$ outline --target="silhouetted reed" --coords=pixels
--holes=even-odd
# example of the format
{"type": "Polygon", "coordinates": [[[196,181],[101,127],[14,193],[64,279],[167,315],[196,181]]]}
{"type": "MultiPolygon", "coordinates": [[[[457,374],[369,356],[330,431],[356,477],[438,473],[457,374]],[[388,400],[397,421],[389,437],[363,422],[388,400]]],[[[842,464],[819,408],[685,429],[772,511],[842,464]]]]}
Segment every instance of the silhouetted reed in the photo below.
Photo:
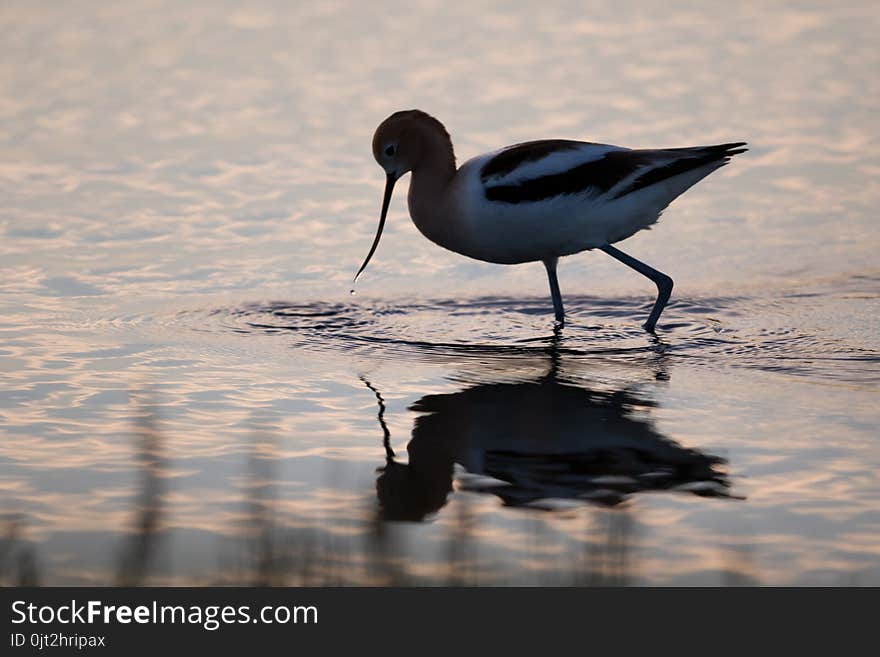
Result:
{"type": "Polygon", "coordinates": [[[161,524],[163,512],[163,439],[157,428],[157,419],[151,405],[145,405],[136,417],[135,441],[137,450],[137,465],[139,477],[139,493],[135,503],[130,535],[126,539],[118,560],[116,584],[120,586],[138,586],[147,583],[161,537],[161,524]]]}

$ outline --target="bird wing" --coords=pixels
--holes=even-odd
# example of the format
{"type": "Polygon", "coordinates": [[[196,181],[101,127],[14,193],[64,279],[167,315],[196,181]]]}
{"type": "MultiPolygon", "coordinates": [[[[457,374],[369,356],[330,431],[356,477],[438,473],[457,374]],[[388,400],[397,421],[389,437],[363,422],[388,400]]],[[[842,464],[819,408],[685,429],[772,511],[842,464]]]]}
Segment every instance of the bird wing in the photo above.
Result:
{"type": "Polygon", "coordinates": [[[712,165],[723,166],[731,156],[745,151],[744,142],[731,143],[712,146],[648,150],[633,150],[611,145],[562,140],[543,140],[514,145],[497,152],[483,163],[480,170],[480,178],[486,200],[513,204],[539,202],[566,195],[582,194],[594,197],[603,196],[608,200],[616,199],[684,173],[712,165]]]}

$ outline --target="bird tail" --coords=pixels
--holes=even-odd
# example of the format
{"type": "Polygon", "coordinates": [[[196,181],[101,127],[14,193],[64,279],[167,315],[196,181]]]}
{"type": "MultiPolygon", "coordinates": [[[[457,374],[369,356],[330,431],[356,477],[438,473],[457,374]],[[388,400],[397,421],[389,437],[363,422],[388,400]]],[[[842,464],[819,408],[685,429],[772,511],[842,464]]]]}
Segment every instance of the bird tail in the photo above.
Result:
{"type": "Polygon", "coordinates": [[[618,198],[682,175],[692,172],[697,175],[673,195],[667,203],[706,175],[728,163],[733,155],[739,154],[747,151],[746,142],[734,142],[718,145],[663,149],[652,151],[643,151],[653,163],[645,166],[641,173],[614,196],[618,198]]]}

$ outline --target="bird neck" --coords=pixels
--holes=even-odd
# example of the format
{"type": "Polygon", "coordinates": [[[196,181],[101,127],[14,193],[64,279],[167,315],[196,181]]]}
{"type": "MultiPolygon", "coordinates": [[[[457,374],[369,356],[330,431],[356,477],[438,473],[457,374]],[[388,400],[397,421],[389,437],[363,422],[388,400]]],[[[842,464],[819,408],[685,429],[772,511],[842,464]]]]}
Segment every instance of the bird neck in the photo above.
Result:
{"type": "Polygon", "coordinates": [[[445,145],[438,139],[425,154],[418,166],[412,169],[408,198],[408,203],[411,217],[418,228],[427,238],[444,247],[450,228],[451,213],[449,189],[456,172],[455,158],[452,146],[447,137],[445,145]]]}
{"type": "Polygon", "coordinates": [[[417,147],[417,159],[412,169],[413,180],[418,179],[422,184],[427,183],[443,186],[449,182],[456,172],[456,164],[454,150],[450,137],[440,125],[437,129],[423,130],[419,136],[420,143],[417,147]]]}

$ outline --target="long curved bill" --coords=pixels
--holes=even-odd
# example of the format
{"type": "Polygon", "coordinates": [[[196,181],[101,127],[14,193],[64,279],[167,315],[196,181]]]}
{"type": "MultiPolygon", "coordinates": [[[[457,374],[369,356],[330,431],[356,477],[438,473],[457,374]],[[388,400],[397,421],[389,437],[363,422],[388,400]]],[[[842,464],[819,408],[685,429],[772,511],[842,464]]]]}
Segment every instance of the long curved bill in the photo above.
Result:
{"type": "Polygon", "coordinates": [[[384,195],[379,223],[376,235],[368,254],[353,280],[353,284],[356,284],[360,276],[370,261],[378,246],[384,227],[393,189],[397,179],[393,174],[387,174],[384,195]]]}

